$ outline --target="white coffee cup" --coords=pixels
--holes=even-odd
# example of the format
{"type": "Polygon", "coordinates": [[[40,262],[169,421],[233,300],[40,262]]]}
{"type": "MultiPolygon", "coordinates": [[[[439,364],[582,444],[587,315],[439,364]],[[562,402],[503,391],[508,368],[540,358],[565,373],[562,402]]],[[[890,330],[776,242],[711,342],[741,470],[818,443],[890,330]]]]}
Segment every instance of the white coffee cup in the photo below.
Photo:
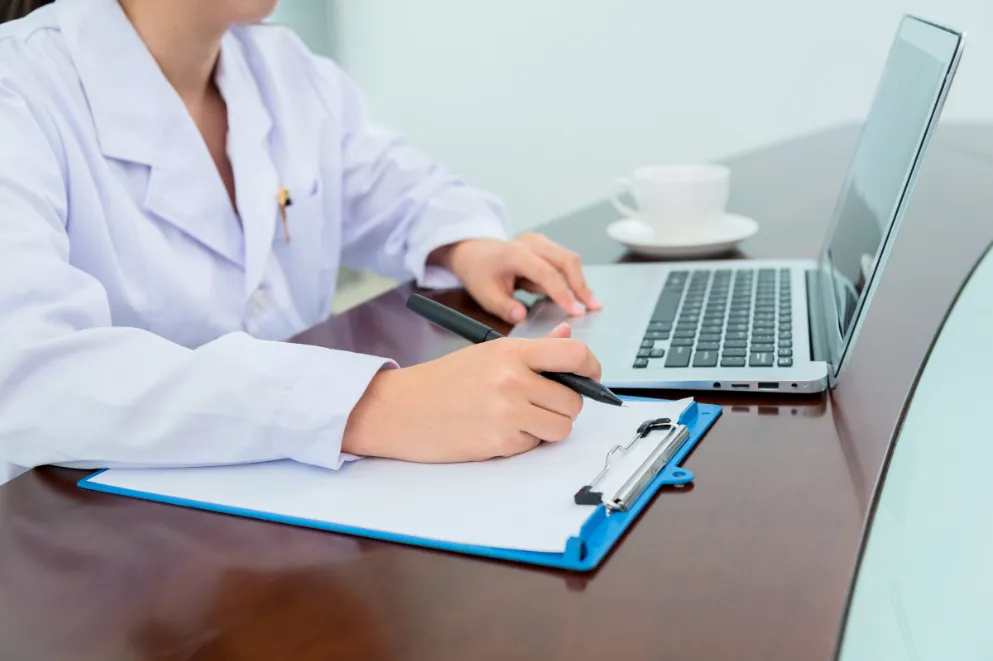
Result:
{"type": "Polygon", "coordinates": [[[627,216],[641,221],[657,231],[664,231],[675,226],[704,226],[720,219],[725,212],[730,190],[730,169],[724,165],[701,164],[697,165],[663,165],[640,167],[628,178],[621,178],[616,181],[611,201],[618,210],[627,216]],[[624,192],[631,195],[637,203],[637,208],[632,208],[619,199],[624,192]]]}

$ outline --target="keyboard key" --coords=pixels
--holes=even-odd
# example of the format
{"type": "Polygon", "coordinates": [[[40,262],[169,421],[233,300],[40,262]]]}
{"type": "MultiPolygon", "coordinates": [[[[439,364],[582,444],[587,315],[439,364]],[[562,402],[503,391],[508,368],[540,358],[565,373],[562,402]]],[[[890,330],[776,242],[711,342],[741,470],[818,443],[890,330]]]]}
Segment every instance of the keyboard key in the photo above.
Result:
{"type": "Polygon", "coordinates": [[[673,333],[675,338],[691,338],[695,337],[696,333],[695,328],[691,330],[677,330],[673,333]]]}
{"type": "Polygon", "coordinates": [[[779,358],[777,365],[780,367],[791,367],[793,363],[792,358],[779,358]]]}
{"type": "Polygon", "coordinates": [[[697,329],[697,322],[681,321],[676,325],[675,331],[677,334],[682,332],[689,331],[695,333],[697,329]]]}
{"type": "Polygon", "coordinates": [[[728,340],[747,340],[748,334],[744,332],[738,332],[730,332],[726,334],[725,339],[728,340]]]}
{"type": "Polygon", "coordinates": [[[690,360],[691,352],[691,348],[687,346],[675,346],[670,349],[668,357],[666,358],[665,367],[669,368],[676,367],[688,367],[690,360]]]}
{"type": "Polygon", "coordinates": [[[745,313],[732,313],[728,315],[728,322],[735,324],[748,324],[750,320],[748,313],[744,312],[745,313]]]}
{"type": "Polygon", "coordinates": [[[668,291],[664,289],[658,300],[652,316],[652,321],[672,322],[675,318],[678,309],[681,296],[681,291],[668,291]]]}
{"type": "Polygon", "coordinates": [[[722,357],[740,357],[744,358],[746,356],[746,352],[744,348],[725,348],[722,353],[722,357]]]}
{"type": "Polygon", "coordinates": [[[664,331],[668,331],[672,329],[672,322],[653,321],[648,324],[648,330],[664,331]]]}
{"type": "Polygon", "coordinates": [[[659,358],[663,357],[665,353],[664,349],[660,348],[650,350],[650,358],[659,358]]]}
{"type": "Polygon", "coordinates": [[[724,330],[722,325],[718,324],[707,324],[705,323],[701,326],[700,331],[701,335],[709,334],[720,335],[724,330]]]}
{"type": "Polygon", "coordinates": [[[640,358],[646,358],[650,357],[651,351],[653,350],[646,348],[641,348],[638,352],[637,357],[640,358]]]}
{"type": "Polygon", "coordinates": [[[725,340],[724,345],[725,348],[744,348],[747,346],[747,342],[744,340],[725,340]]]}
{"type": "Polygon", "coordinates": [[[718,342],[702,342],[702,341],[697,344],[697,351],[715,351],[719,350],[720,346],[718,342]]]}
{"type": "Polygon", "coordinates": [[[774,361],[774,357],[772,353],[752,353],[749,360],[749,367],[771,367],[774,361]]]}
{"type": "Polygon", "coordinates": [[[693,362],[693,367],[713,367],[717,365],[718,357],[718,353],[715,351],[702,351],[698,350],[695,354],[693,362]]]}
{"type": "Polygon", "coordinates": [[[655,340],[653,339],[644,339],[641,344],[641,348],[651,348],[654,346],[655,340]]]}
{"type": "Polygon", "coordinates": [[[636,368],[644,368],[648,366],[648,360],[643,358],[639,358],[634,362],[633,367],[636,368]]]}
{"type": "Polygon", "coordinates": [[[718,333],[719,334],[701,334],[698,339],[702,342],[720,342],[722,336],[718,333]]]}
{"type": "Polygon", "coordinates": [[[775,323],[771,320],[765,319],[758,319],[754,322],[753,327],[755,329],[771,329],[775,327],[775,323]]]}
{"type": "Polygon", "coordinates": [[[779,335],[779,339],[780,341],[787,340],[792,340],[792,333],[790,332],[780,332],[779,335]]]}
{"type": "Polygon", "coordinates": [[[725,329],[729,332],[746,332],[749,328],[749,323],[728,323],[725,329]]]}
{"type": "Polygon", "coordinates": [[[792,357],[793,354],[792,349],[786,348],[780,348],[777,355],[781,358],[786,357],[792,357]]]}
{"type": "Polygon", "coordinates": [[[791,321],[784,321],[786,322],[781,321],[779,325],[779,332],[791,331],[792,327],[791,321]]]}
{"type": "Polygon", "coordinates": [[[756,353],[770,353],[774,351],[775,347],[771,344],[759,343],[755,343],[754,340],[750,348],[751,352],[756,353]]]}
{"type": "Polygon", "coordinates": [[[663,340],[669,338],[669,333],[665,331],[649,331],[645,333],[644,338],[646,340],[654,340],[659,339],[663,340]]]}
{"type": "Polygon", "coordinates": [[[743,357],[726,357],[721,360],[720,367],[744,367],[747,360],[743,357]]]}
{"type": "Polygon", "coordinates": [[[682,338],[675,338],[671,343],[670,347],[682,346],[691,347],[694,343],[694,338],[690,337],[684,337],[682,338]]]}
{"type": "Polygon", "coordinates": [[[780,340],[779,344],[780,348],[792,348],[793,344],[791,340],[780,340]]]}
{"type": "Polygon", "coordinates": [[[751,339],[752,342],[758,344],[772,344],[775,340],[772,331],[757,331],[759,330],[753,332],[751,339]]]}

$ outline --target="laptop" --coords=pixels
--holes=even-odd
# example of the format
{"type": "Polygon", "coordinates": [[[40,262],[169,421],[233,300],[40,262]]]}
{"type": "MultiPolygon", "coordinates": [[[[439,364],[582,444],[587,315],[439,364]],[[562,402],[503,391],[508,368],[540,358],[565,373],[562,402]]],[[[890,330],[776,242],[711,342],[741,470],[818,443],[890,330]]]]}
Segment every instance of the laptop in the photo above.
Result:
{"type": "Polygon", "coordinates": [[[573,336],[587,343],[603,366],[602,382],[609,387],[768,391],[783,393],[813,393],[832,387],[851,350],[894,241],[926,148],[934,131],[963,49],[965,34],[909,15],[900,21],[835,209],[819,260],[737,260],[599,265],[584,268],[590,286],[604,303],[604,309],[573,320],[547,299],[539,300],[510,335],[517,337],[540,337],[566,319],[573,325],[573,336]]]}

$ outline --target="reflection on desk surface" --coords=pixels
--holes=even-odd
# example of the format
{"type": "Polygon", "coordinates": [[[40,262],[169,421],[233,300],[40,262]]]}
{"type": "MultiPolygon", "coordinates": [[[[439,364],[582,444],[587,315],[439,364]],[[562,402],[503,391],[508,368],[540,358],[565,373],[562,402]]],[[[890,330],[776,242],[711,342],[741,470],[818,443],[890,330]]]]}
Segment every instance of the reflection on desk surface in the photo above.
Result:
{"type": "Polygon", "coordinates": [[[913,397],[883,480],[856,579],[839,654],[840,661],[911,661],[993,659],[993,629],[990,625],[993,591],[993,484],[988,473],[993,462],[987,401],[993,374],[993,355],[988,345],[993,326],[993,253],[988,253],[963,290],[940,333],[913,397]]]}

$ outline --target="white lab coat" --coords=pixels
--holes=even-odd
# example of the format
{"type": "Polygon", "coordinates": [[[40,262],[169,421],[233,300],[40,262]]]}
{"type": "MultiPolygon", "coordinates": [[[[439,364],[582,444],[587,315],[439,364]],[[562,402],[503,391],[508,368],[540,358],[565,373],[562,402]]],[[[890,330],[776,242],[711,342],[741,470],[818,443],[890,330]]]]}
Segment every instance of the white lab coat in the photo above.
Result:
{"type": "Polygon", "coordinates": [[[115,0],[62,0],[0,30],[0,457],[23,468],[50,463],[82,467],[208,465],[290,459],[335,469],[341,464],[340,439],[349,413],[376,371],[393,365],[389,359],[278,342],[328,317],[339,265],[368,268],[398,279],[415,279],[425,286],[455,286],[453,275],[424,263],[434,248],[467,238],[508,236],[502,210],[495,199],[464,184],[368,118],[355,86],[331,61],[312,55],[289,30],[261,25],[233,28],[224,38],[216,79],[229,111],[228,151],[236,184],[237,215],[195,124],[115,0]],[[288,244],[280,222],[276,191],[284,185],[290,192],[288,244]]]}

